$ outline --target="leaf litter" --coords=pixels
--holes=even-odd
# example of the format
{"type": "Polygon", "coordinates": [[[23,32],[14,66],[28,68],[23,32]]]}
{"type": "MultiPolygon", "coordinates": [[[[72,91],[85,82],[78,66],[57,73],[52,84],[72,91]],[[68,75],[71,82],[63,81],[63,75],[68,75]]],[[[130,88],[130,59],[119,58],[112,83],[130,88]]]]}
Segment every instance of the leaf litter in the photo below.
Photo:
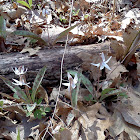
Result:
{"type": "MultiPolygon", "coordinates": [[[[46,139],[54,139],[63,140],[67,138],[69,140],[78,140],[83,139],[90,140],[103,140],[120,138],[133,140],[136,139],[140,139],[139,101],[140,91],[140,83],[139,38],[139,6],[138,1],[114,1],[114,3],[108,1],[92,0],[79,0],[74,2],[72,14],[72,24],[70,28],[68,25],[70,18],[70,12],[71,4],[67,1],[46,1],[36,3],[29,0],[26,4],[22,2],[6,2],[2,0],[0,8],[0,51],[11,53],[14,51],[18,51],[21,53],[29,52],[29,56],[36,56],[40,49],[48,48],[52,48],[59,44],[63,46],[66,40],[66,37],[69,33],[69,38],[68,42],[69,46],[83,45],[82,48],[86,44],[98,44],[107,40],[110,42],[109,47],[99,51],[100,47],[98,45],[98,51],[95,53],[82,52],[77,55],[82,61],[81,67],[82,72],[78,78],[79,81],[75,83],[74,88],[75,91],[71,91],[71,81],[65,82],[63,83],[69,83],[69,89],[63,86],[58,101],[54,119],[50,119],[53,112],[58,94],[58,88],[54,86],[49,94],[42,85],[32,88],[38,92],[37,99],[41,99],[35,102],[39,104],[40,100],[46,105],[50,105],[51,109],[47,109],[41,120],[34,118],[33,113],[29,114],[28,118],[25,105],[21,105],[27,100],[23,99],[15,98],[12,93],[9,95],[5,93],[0,93],[2,96],[0,100],[0,116],[1,120],[0,135],[0,139],[23,139],[27,138],[40,139],[43,137],[46,139]],[[101,60],[105,61],[109,59],[108,63],[106,62],[109,68],[101,68],[101,60]],[[104,53],[105,60],[99,56],[104,53]],[[48,134],[44,133],[48,127],[48,134]]],[[[40,111],[36,103],[26,108],[30,111],[36,108],[40,111]]],[[[21,94],[23,91],[17,88],[16,92],[19,97],[23,97],[21,94]]],[[[12,89],[15,88],[10,82],[2,77],[6,82],[6,84],[10,84],[12,89]]],[[[39,112],[36,112],[39,118],[39,112]]],[[[76,71],[71,71],[71,74],[76,71]]]]}

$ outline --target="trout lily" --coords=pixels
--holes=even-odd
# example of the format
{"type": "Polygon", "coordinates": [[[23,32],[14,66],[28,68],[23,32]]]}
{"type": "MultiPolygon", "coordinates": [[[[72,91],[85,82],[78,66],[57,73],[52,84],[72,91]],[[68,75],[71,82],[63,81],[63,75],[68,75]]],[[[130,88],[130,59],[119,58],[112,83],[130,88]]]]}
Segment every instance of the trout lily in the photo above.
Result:
{"type": "Polygon", "coordinates": [[[69,72],[67,74],[69,82],[70,83],[61,83],[65,86],[68,86],[68,90],[70,93],[71,88],[74,89],[75,88],[78,81],[78,77],[76,72],[74,79],[72,77],[69,72]]]}
{"type": "Polygon", "coordinates": [[[106,69],[111,70],[109,66],[107,64],[110,60],[112,57],[111,55],[108,59],[108,60],[105,61],[105,57],[103,51],[101,55],[102,61],[102,62],[97,64],[91,63],[91,64],[95,66],[100,67],[100,71],[101,70],[105,68],[108,68],[106,69]]]}
{"type": "Polygon", "coordinates": [[[20,66],[19,68],[14,67],[16,68],[12,68],[12,69],[16,75],[20,75],[18,76],[25,74],[27,71],[27,67],[25,70],[24,66],[20,66]]]}
{"type": "Polygon", "coordinates": [[[27,83],[24,81],[24,79],[22,79],[19,81],[15,79],[13,79],[14,82],[12,82],[14,85],[19,85],[19,86],[22,86],[25,85],[28,86],[30,88],[30,86],[28,84],[30,84],[30,83],[27,83]],[[15,83],[14,82],[15,82],[15,83]]]}

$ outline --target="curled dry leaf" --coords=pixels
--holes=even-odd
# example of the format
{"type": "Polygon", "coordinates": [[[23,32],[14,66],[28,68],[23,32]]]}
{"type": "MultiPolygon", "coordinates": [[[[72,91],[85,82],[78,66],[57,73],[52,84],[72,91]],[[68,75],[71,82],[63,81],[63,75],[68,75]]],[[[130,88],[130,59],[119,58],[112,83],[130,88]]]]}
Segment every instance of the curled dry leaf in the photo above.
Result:
{"type": "Polygon", "coordinates": [[[131,124],[126,122],[121,114],[117,109],[113,115],[113,118],[114,124],[110,127],[109,132],[110,135],[114,138],[120,134],[125,131],[129,136],[130,140],[136,140],[140,139],[140,128],[135,126],[131,124]]]}
{"type": "Polygon", "coordinates": [[[119,76],[120,76],[120,74],[124,72],[128,72],[128,70],[126,70],[126,69],[121,63],[116,61],[115,58],[112,58],[110,62],[109,62],[111,67],[111,71],[107,72],[107,77],[114,80],[116,78],[119,76]]]}
{"type": "Polygon", "coordinates": [[[96,115],[99,110],[101,106],[101,104],[99,103],[97,103],[93,105],[85,108],[84,110],[82,108],[83,112],[85,110],[85,113],[81,114],[81,115],[78,119],[78,121],[75,121],[75,122],[71,129],[72,135],[72,139],[76,138],[79,139],[80,139],[78,135],[80,128],[81,130],[81,136],[82,138],[85,137],[85,139],[90,140],[90,139],[95,140],[104,140],[105,138],[105,136],[104,131],[110,127],[112,123],[112,121],[111,123],[108,117],[104,117],[107,119],[105,120],[101,120],[96,118],[96,115]],[[82,127],[79,126],[81,125],[82,127]]]}
{"type": "Polygon", "coordinates": [[[140,109],[139,105],[140,101],[140,95],[137,95],[137,92],[134,90],[130,88],[129,87],[129,91],[127,93],[128,97],[127,102],[124,98],[122,101],[122,104],[119,104],[117,107],[117,108],[123,117],[125,121],[138,127],[140,127],[140,119],[139,115],[140,109]]]}

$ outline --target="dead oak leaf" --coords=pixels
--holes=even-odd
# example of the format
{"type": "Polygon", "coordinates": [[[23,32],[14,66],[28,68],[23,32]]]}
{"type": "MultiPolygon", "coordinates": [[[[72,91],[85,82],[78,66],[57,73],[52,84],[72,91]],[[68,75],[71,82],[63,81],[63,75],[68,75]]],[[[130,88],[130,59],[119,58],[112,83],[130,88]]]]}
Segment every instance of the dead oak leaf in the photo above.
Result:
{"type": "Polygon", "coordinates": [[[114,79],[118,77],[121,73],[128,72],[128,70],[126,70],[126,68],[119,62],[117,62],[115,58],[112,58],[110,62],[109,61],[110,68],[111,66],[111,71],[107,71],[107,77],[114,80],[114,79]]]}
{"type": "Polygon", "coordinates": [[[81,115],[78,119],[78,121],[75,121],[75,122],[71,129],[72,134],[72,138],[75,138],[80,139],[81,136],[82,139],[84,138],[88,140],[92,140],[96,139],[97,140],[101,140],[105,139],[104,131],[110,127],[111,125],[111,123],[108,117],[106,117],[106,120],[101,120],[96,118],[96,115],[99,110],[101,106],[101,104],[99,103],[97,103],[93,105],[85,108],[84,110],[82,108],[83,112],[85,110],[85,113],[81,114],[81,115]],[[79,130],[81,133],[81,135],[80,137],[78,136],[79,130]],[[80,131],[80,129],[81,129],[83,130],[80,131]],[[83,127],[80,127],[81,126],[83,127]]]}
{"type": "Polygon", "coordinates": [[[37,47],[33,49],[33,48],[26,47],[19,53],[24,53],[29,52],[29,56],[31,56],[36,55],[41,48],[39,47],[37,47]]]}

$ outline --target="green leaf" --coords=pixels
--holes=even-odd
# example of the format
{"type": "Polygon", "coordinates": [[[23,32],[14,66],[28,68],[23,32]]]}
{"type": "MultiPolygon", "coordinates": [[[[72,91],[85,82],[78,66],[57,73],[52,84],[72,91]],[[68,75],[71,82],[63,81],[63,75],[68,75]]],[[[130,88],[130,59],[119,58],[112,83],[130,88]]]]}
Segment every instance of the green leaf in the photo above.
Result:
{"type": "Polygon", "coordinates": [[[26,118],[27,117],[31,116],[32,112],[27,112],[26,114],[26,118]]]}
{"type": "Polygon", "coordinates": [[[101,93],[101,97],[102,96],[110,92],[111,91],[117,89],[115,88],[108,88],[104,89],[101,93]]]}
{"type": "Polygon", "coordinates": [[[81,73],[79,72],[77,73],[78,79],[78,83],[76,84],[76,88],[72,90],[72,95],[71,99],[72,101],[72,105],[73,107],[77,107],[78,94],[79,92],[81,80],[81,73]]]}
{"type": "Polygon", "coordinates": [[[34,117],[40,119],[42,118],[41,114],[42,112],[40,111],[42,110],[36,109],[34,113],[34,117]]]}
{"type": "Polygon", "coordinates": [[[35,109],[36,105],[37,104],[29,105],[28,103],[27,108],[27,109],[30,113],[31,112],[35,109]]]}
{"type": "Polygon", "coordinates": [[[47,114],[44,112],[42,112],[41,115],[44,116],[47,114]]]}
{"type": "Polygon", "coordinates": [[[93,96],[94,95],[90,94],[89,95],[84,97],[85,100],[88,101],[93,101],[93,96]]]}
{"type": "MultiPolygon", "coordinates": [[[[93,86],[89,79],[86,77],[81,73],[81,81],[92,95],[94,90],[93,87],[93,86]]],[[[79,72],[72,70],[71,70],[66,71],[69,72],[71,75],[76,76],[74,75],[79,72]]]]}
{"type": "Polygon", "coordinates": [[[70,27],[64,31],[60,33],[53,43],[54,44],[58,41],[63,38],[73,29],[81,23],[79,23],[75,25],[70,27]]]}
{"type": "Polygon", "coordinates": [[[41,103],[43,99],[44,98],[39,98],[36,103],[38,104],[42,104],[41,103]]]}
{"type": "Polygon", "coordinates": [[[93,86],[89,79],[87,78],[81,73],[81,81],[92,95],[94,90],[93,87],[93,86]]]}
{"type": "Polygon", "coordinates": [[[44,40],[37,35],[31,32],[22,30],[17,30],[13,32],[12,33],[12,34],[26,37],[30,37],[39,41],[45,45],[47,44],[44,40]]]}
{"type": "Polygon", "coordinates": [[[16,1],[21,4],[22,4],[22,5],[27,7],[27,8],[31,9],[31,8],[27,2],[23,1],[16,1]]]}
{"type": "Polygon", "coordinates": [[[51,111],[51,107],[46,107],[45,110],[45,112],[50,112],[51,111]]]}
{"type": "Polygon", "coordinates": [[[32,7],[32,0],[28,0],[29,6],[32,7]]]}
{"type": "Polygon", "coordinates": [[[14,93],[13,97],[17,99],[20,99],[16,93],[14,93]]]}
{"type": "Polygon", "coordinates": [[[3,104],[3,101],[0,101],[0,105],[2,108],[3,104]]]}
{"type": "Polygon", "coordinates": [[[62,126],[59,131],[61,132],[65,130],[64,126],[63,128],[62,126]]]}
{"type": "Polygon", "coordinates": [[[22,98],[25,102],[29,103],[28,97],[27,96],[22,89],[18,86],[13,84],[11,81],[0,75],[0,77],[11,90],[18,95],[18,97],[22,98]]]}
{"type": "Polygon", "coordinates": [[[1,38],[6,39],[6,23],[4,18],[2,17],[4,16],[0,16],[0,37],[3,37],[1,38]]]}
{"type": "Polygon", "coordinates": [[[122,93],[119,94],[119,96],[124,96],[122,97],[128,98],[128,95],[127,94],[122,92],[122,93]]]}
{"type": "Polygon", "coordinates": [[[100,101],[101,101],[110,96],[114,95],[118,95],[123,92],[119,89],[113,88],[108,88],[106,89],[105,90],[105,91],[103,89],[102,93],[104,91],[104,94],[101,93],[101,96],[100,101]],[[107,91],[108,91],[108,92],[107,93],[107,91]]]}
{"type": "Polygon", "coordinates": [[[17,140],[20,140],[20,130],[18,128],[18,131],[17,140]]]}
{"type": "Polygon", "coordinates": [[[37,91],[41,83],[44,76],[46,70],[46,66],[44,66],[38,73],[34,81],[33,85],[31,99],[32,97],[33,103],[35,101],[35,97],[37,93],[37,91]]]}

